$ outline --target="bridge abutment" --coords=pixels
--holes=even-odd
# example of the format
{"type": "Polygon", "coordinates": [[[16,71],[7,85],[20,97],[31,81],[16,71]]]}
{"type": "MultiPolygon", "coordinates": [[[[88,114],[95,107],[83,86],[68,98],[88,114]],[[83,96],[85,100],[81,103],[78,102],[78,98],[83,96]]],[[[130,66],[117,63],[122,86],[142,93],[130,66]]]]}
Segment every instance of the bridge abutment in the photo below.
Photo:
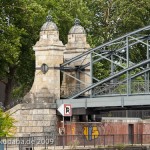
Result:
{"type": "Polygon", "coordinates": [[[37,135],[39,136],[44,135],[50,135],[57,131],[57,127],[56,104],[56,100],[61,98],[60,97],[60,71],[59,67],[63,62],[63,51],[65,50],[65,46],[63,44],[59,39],[59,32],[57,27],[55,23],[51,20],[50,16],[48,16],[47,22],[43,24],[43,25],[40,32],[40,38],[38,42],[33,47],[34,52],[35,50],[36,66],[34,82],[31,89],[24,98],[23,102],[26,103],[17,106],[13,108],[9,111],[14,113],[13,114],[12,116],[17,120],[16,124],[17,128],[15,137],[16,136],[37,135]]]}
{"type": "MultiPolygon", "coordinates": [[[[66,93],[70,94],[69,90],[71,86],[78,90],[84,88],[90,84],[90,77],[86,74],[90,74],[90,69],[88,66],[83,72],[79,72],[78,69],[63,74],[62,81],[61,79],[60,66],[63,62],[76,56],[86,51],[90,48],[89,44],[86,41],[86,34],[84,29],[79,23],[77,18],[75,24],[71,29],[68,36],[68,42],[65,47],[59,39],[59,32],[56,24],[52,21],[50,16],[47,17],[47,22],[43,24],[40,33],[40,38],[32,49],[35,51],[36,64],[35,62],[36,69],[35,67],[35,76],[33,84],[31,90],[25,96],[23,100],[24,104],[20,104],[9,110],[12,115],[16,120],[16,124],[17,128],[15,136],[24,137],[22,136],[31,135],[31,136],[35,135],[39,136],[44,135],[50,135],[58,132],[57,128],[56,101],[60,99],[62,92],[66,94],[66,93]],[[59,88],[65,85],[67,87],[63,91],[59,88]]],[[[78,68],[79,66],[87,64],[90,60],[89,54],[83,58],[73,64],[71,67],[78,68]]],[[[72,121],[79,121],[79,115],[74,115],[72,121]]]]}

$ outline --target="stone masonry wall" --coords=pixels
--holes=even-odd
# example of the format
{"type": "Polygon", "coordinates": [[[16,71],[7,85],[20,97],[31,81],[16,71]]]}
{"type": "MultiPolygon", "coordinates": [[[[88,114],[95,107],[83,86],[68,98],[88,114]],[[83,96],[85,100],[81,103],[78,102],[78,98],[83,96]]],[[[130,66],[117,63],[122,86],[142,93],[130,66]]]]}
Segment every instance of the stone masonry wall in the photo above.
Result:
{"type": "Polygon", "coordinates": [[[29,136],[34,136],[34,135],[38,136],[49,135],[53,135],[56,131],[57,133],[56,128],[57,124],[56,113],[55,104],[45,104],[47,105],[39,104],[20,104],[9,110],[9,113],[15,118],[16,122],[15,124],[17,128],[16,131],[16,137],[29,136]]]}

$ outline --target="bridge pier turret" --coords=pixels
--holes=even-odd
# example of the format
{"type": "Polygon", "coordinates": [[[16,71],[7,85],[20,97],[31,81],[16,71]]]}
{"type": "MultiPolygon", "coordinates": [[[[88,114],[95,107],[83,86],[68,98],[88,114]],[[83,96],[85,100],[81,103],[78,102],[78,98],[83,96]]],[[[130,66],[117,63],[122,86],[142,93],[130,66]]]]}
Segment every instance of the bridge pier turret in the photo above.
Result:
{"type": "Polygon", "coordinates": [[[38,42],[33,46],[33,50],[35,51],[36,62],[36,66],[34,82],[32,87],[29,93],[34,95],[34,98],[31,98],[30,101],[32,103],[44,103],[42,102],[51,103],[55,103],[55,99],[60,99],[60,72],[59,67],[61,66],[59,65],[63,63],[63,51],[65,50],[65,46],[63,44],[59,39],[59,34],[58,29],[56,25],[52,20],[48,18],[46,23],[44,23],[41,29],[40,34],[40,38],[38,42]]]}
{"type": "Polygon", "coordinates": [[[45,135],[56,135],[53,133],[57,131],[57,127],[56,104],[56,99],[60,99],[60,72],[59,67],[61,66],[59,65],[63,63],[63,52],[65,48],[63,44],[59,39],[59,34],[58,29],[55,23],[51,20],[51,16],[48,16],[47,19],[46,23],[44,23],[41,29],[40,33],[40,37],[39,42],[38,40],[34,47],[33,45],[33,49],[35,52],[36,66],[34,82],[31,89],[28,94],[24,97],[24,104],[16,105],[18,106],[14,107],[10,110],[9,111],[14,115],[12,115],[16,120],[17,131],[16,132],[16,136],[24,136],[29,135],[34,136],[34,135],[38,136],[45,135]]]}
{"type": "MultiPolygon", "coordinates": [[[[83,70],[79,70],[81,67],[90,62],[90,55],[86,55],[77,61],[69,65],[70,68],[74,68],[74,70],[70,71],[70,69],[67,73],[67,70],[63,75],[63,80],[61,88],[63,90],[61,90],[63,94],[61,96],[73,94],[72,92],[76,92],[82,89],[91,84],[90,73],[90,67],[85,67],[87,68],[83,70]]],[[[87,51],[90,47],[86,39],[86,33],[84,28],[80,25],[80,21],[79,19],[75,19],[75,23],[73,27],[70,30],[68,36],[68,42],[66,45],[66,49],[64,52],[64,61],[70,60],[70,59],[87,51]]]]}

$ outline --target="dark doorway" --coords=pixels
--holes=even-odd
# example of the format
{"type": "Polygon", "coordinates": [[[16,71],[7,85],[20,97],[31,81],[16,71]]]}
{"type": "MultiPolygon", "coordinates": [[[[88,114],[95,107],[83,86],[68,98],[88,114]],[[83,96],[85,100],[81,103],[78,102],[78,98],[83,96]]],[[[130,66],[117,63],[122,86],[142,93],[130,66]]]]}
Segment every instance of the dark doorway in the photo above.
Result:
{"type": "Polygon", "coordinates": [[[129,144],[133,144],[134,134],[134,125],[133,124],[129,124],[128,127],[128,134],[129,144]]]}

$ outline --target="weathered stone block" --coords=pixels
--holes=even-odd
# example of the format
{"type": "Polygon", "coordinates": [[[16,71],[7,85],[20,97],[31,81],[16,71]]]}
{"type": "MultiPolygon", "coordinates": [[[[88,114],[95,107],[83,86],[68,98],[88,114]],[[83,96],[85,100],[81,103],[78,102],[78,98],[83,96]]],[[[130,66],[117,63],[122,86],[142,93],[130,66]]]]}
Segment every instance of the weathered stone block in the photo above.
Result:
{"type": "Polygon", "coordinates": [[[20,132],[21,133],[25,133],[25,131],[26,127],[21,127],[19,128],[20,132]]]}
{"type": "Polygon", "coordinates": [[[42,115],[35,115],[31,118],[34,120],[44,120],[44,116],[42,115]]]}
{"type": "Polygon", "coordinates": [[[56,110],[54,109],[49,109],[49,114],[52,115],[56,115],[56,110]]]}
{"type": "Polygon", "coordinates": [[[43,127],[32,127],[30,132],[43,132],[43,127]]]}
{"type": "Polygon", "coordinates": [[[50,125],[52,126],[56,126],[56,120],[54,117],[53,119],[55,119],[55,120],[51,120],[50,125]]]}
{"type": "Polygon", "coordinates": [[[44,120],[51,120],[52,119],[52,115],[44,115],[44,120]]]}
{"type": "Polygon", "coordinates": [[[38,109],[37,112],[37,114],[41,114],[40,115],[44,114],[44,110],[42,109],[38,109]]]}
{"type": "Polygon", "coordinates": [[[17,122],[17,126],[28,126],[28,121],[21,121],[21,120],[17,122]]]}
{"type": "Polygon", "coordinates": [[[38,110],[37,109],[33,109],[32,113],[33,111],[33,114],[38,114],[38,110]]]}
{"type": "Polygon", "coordinates": [[[28,115],[27,118],[28,121],[32,120],[32,115],[28,115]]]}
{"type": "Polygon", "coordinates": [[[49,109],[44,109],[44,114],[49,114],[49,109]]]}
{"type": "Polygon", "coordinates": [[[19,110],[15,112],[15,114],[20,115],[20,110],[19,110]]]}
{"type": "Polygon", "coordinates": [[[37,122],[35,121],[29,121],[28,124],[28,126],[33,127],[31,126],[36,126],[37,124],[37,122]]]}
{"type": "Polygon", "coordinates": [[[56,126],[51,126],[49,127],[43,127],[43,132],[56,132],[56,126]]]}
{"type": "Polygon", "coordinates": [[[19,120],[26,121],[27,120],[27,116],[29,115],[20,115],[19,118],[19,120]]]}
{"type": "Polygon", "coordinates": [[[29,115],[33,114],[33,112],[34,108],[33,110],[29,110],[29,115]]]}
{"type": "MultiPolygon", "coordinates": [[[[24,133],[16,133],[16,135],[14,136],[19,137],[23,137],[24,135],[24,133]]],[[[12,149],[13,148],[9,149],[12,150],[12,149]]]]}
{"type": "Polygon", "coordinates": [[[50,126],[50,121],[38,121],[37,124],[37,126],[50,126]]]}
{"type": "Polygon", "coordinates": [[[40,133],[42,132],[38,133],[37,132],[35,133],[33,132],[29,135],[33,137],[34,136],[45,136],[45,133],[44,132],[40,133]]]}
{"type": "Polygon", "coordinates": [[[27,126],[26,128],[25,126],[25,132],[28,133],[32,132],[32,127],[27,126]]]}
{"type": "Polygon", "coordinates": [[[18,127],[17,126],[16,131],[18,134],[20,132],[20,128],[22,127],[18,127]]]}

